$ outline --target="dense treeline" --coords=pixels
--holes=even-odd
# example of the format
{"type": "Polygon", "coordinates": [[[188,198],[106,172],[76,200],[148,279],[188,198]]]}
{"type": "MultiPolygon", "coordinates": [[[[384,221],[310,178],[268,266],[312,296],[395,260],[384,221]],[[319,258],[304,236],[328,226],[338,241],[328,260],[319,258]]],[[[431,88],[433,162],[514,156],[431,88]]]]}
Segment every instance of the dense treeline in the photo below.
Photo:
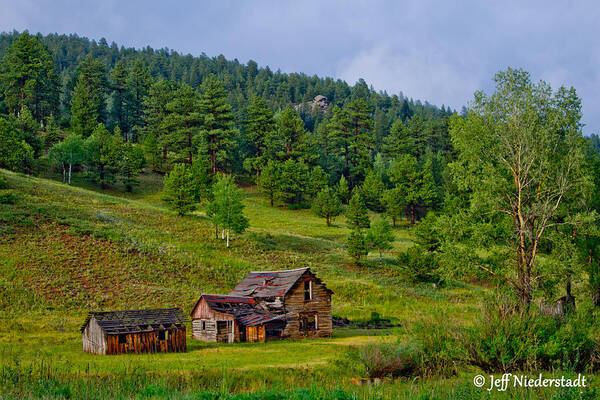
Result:
{"type": "Polygon", "coordinates": [[[193,210],[198,202],[209,200],[207,213],[223,239],[246,228],[241,194],[231,179],[256,183],[271,200],[292,208],[309,207],[328,224],[344,211],[352,231],[347,244],[349,254],[358,261],[371,250],[385,251],[393,239],[390,228],[405,216],[416,227],[419,245],[400,256],[399,263],[408,267],[414,279],[440,282],[444,276],[478,274],[464,269],[472,266],[513,287],[522,309],[529,307],[535,293],[554,294],[560,286],[558,277],[565,278],[566,302],[572,301],[571,284],[587,276],[595,303],[600,305],[600,283],[597,218],[600,205],[599,137],[582,138],[581,105],[574,89],[561,88],[554,93],[546,83],[533,84],[527,72],[509,69],[496,75],[497,91],[491,96],[478,92],[470,108],[460,113],[371,90],[362,79],[352,87],[340,80],[274,72],[251,61],[245,65],[219,57],[180,55],[172,50],[127,49],[74,36],[15,34],[0,34],[0,167],[27,172],[61,171],[64,182],[70,182],[72,171],[80,172],[103,188],[120,181],[128,191],[138,184],[137,177],[145,167],[165,174],[164,200],[181,215],[193,210]],[[368,210],[385,215],[370,223],[368,210]],[[472,249],[486,248],[485,257],[472,249]]]}
{"type": "MultiPolygon", "coordinates": [[[[194,57],[165,49],[126,49],[102,40],[96,42],[73,35],[36,35],[13,33],[0,35],[0,53],[2,57],[0,110],[15,141],[13,154],[21,154],[17,160],[3,162],[5,167],[33,170],[48,166],[38,160],[54,160],[68,182],[73,168],[83,170],[103,187],[121,179],[129,190],[136,184],[135,176],[145,166],[160,172],[169,172],[176,163],[186,163],[204,177],[198,180],[210,184],[211,177],[220,172],[246,176],[262,186],[272,198],[300,207],[307,205],[324,188],[345,180],[350,191],[359,186],[370,210],[382,211],[398,197],[398,188],[413,193],[405,206],[414,224],[416,215],[438,204],[444,190],[442,169],[451,153],[447,127],[451,111],[370,89],[362,79],[352,87],[340,80],[274,72],[251,61],[245,65],[224,58],[194,57]],[[424,185],[436,185],[436,193],[425,193],[424,185]],[[326,103],[312,102],[316,95],[327,97],[326,103]],[[105,138],[100,132],[109,132],[110,138],[105,138]]],[[[395,221],[403,207],[387,207],[395,221]]],[[[210,193],[205,187],[198,192],[210,193]]]]}

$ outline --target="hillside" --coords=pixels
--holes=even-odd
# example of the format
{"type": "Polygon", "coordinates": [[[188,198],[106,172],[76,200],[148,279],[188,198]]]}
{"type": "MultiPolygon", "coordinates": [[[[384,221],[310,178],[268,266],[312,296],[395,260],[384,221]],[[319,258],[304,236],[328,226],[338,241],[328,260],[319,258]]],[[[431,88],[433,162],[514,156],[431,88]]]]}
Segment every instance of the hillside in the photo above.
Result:
{"type": "MultiPolygon", "coordinates": [[[[352,345],[389,339],[380,332],[347,328],[335,330],[333,339],[316,342],[296,342],[215,346],[189,340],[189,353],[99,358],[82,353],[78,329],[88,310],[178,306],[188,312],[201,292],[227,293],[246,272],[253,270],[310,266],[334,292],[333,314],[356,321],[370,318],[373,311],[401,326],[396,333],[401,335],[412,322],[443,314],[463,324],[477,307],[472,289],[455,286],[444,289],[408,285],[394,264],[392,252],[386,255],[386,266],[378,266],[375,254],[362,268],[350,264],[344,250],[344,239],[348,231],[341,217],[330,227],[306,210],[293,211],[268,205],[268,200],[253,188],[247,188],[246,213],[250,220],[250,231],[235,239],[231,248],[227,249],[222,241],[214,239],[214,231],[201,211],[187,217],[179,217],[165,209],[157,200],[156,189],[149,185],[157,180],[148,174],[142,179],[149,184],[129,199],[2,170],[19,199],[15,205],[3,205],[0,214],[2,233],[0,237],[1,292],[0,361],[7,368],[16,363],[35,366],[40,357],[59,374],[77,373],[118,375],[124,372],[122,362],[127,359],[127,369],[159,374],[168,365],[171,380],[181,373],[196,374],[200,365],[202,373],[214,378],[206,389],[222,381],[224,365],[236,366],[227,373],[234,377],[240,370],[278,368],[272,385],[255,385],[261,374],[230,384],[235,391],[282,387],[307,387],[320,379],[335,384],[340,378],[343,386],[349,384],[352,372],[336,369],[334,361],[339,360],[352,345]]],[[[410,232],[404,227],[396,231],[395,251],[410,246],[410,232]]]]}

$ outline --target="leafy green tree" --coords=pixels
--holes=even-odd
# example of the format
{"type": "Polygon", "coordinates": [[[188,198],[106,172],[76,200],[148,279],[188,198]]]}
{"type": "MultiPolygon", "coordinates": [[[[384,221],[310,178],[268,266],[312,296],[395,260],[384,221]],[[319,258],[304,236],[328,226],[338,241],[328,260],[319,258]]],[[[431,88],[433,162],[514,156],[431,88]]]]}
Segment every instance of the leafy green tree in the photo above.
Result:
{"type": "Polygon", "coordinates": [[[199,109],[203,119],[202,130],[202,135],[207,145],[207,149],[210,157],[211,169],[213,174],[219,171],[225,171],[225,165],[228,158],[228,150],[232,143],[232,139],[236,132],[234,125],[234,118],[231,105],[228,104],[225,90],[222,83],[213,75],[209,75],[202,84],[201,89],[202,94],[199,105],[199,109]]]}
{"type": "Polygon", "coordinates": [[[382,211],[382,207],[381,200],[385,187],[383,180],[381,176],[378,172],[371,170],[367,175],[363,183],[360,187],[360,194],[364,201],[367,208],[373,211],[382,211]]]}
{"type": "Polygon", "coordinates": [[[379,263],[382,264],[382,253],[384,250],[388,250],[392,248],[392,244],[395,239],[390,224],[384,217],[380,216],[374,220],[366,234],[366,240],[368,248],[376,250],[379,252],[379,263]]]}
{"type": "Polygon", "coordinates": [[[193,161],[193,154],[200,139],[202,120],[202,116],[199,111],[200,104],[198,95],[196,91],[188,85],[182,84],[173,94],[172,98],[166,105],[167,114],[164,119],[162,130],[165,132],[164,139],[170,149],[176,153],[176,162],[185,162],[190,166],[193,161]]]}
{"type": "MultiPolygon", "coordinates": [[[[528,309],[532,299],[534,283],[539,277],[537,255],[557,223],[554,219],[565,199],[583,196],[590,187],[584,162],[583,141],[581,130],[581,103],[574,90],[561,87],[555,94],[545,82],[533,84],[527,71],[510,69],[495,75],[496,90],[492,95],[478,91],[466,118],[451,116],[451,138],[459,159],[452,165],[456,184],[470,193],[471,210],[476,218],[461,218],[460,222],[474,228],[481,215],[499,219],[498,227],[505,227],[506,231],[503,235],[494,235],[494,245],[486,249],[494,255],[511,261],[509,270],[493,271],[479,263],[474,264],[513,284],[522,311],[528,309]]],[[[481,237],[482,229],[472,229],[481,237]]]]}
{"type": "Polygon", "coordinates": [[[244,206],[242,202],[244,196],[242,190],[237,187],[232,177],[228,175],[221,174],[217,178],[213,186],[213,197],[207,208],[207,214],[212,221],[215,228],[216,234],[219,227],[223,230],[222,236],[226,236],[227,246],[229,248],[230,231],[239,234],[245,231],[249,225],[248,220],[243,214],[243,210],[244,206]]]}
{"type": "Polygon", "coordinates": [[[277,162],[269,160],[262,170],[258,179],[258,184],[269,196],[271,206],[275,205],[274,204],[274,198],[277,191],[279,187],[280,175],[280,168],[277,162]]]}
{"type": "Polygon", "coordinates": [[[146,162],[143,150],[139,145],[135,145],[130,142],[127,142],[121,146],[121,156],[119,164],[120,170],[120,178],[129,193],[132,191],[134,187],[139,185],[138,175],[141,173],[146,162]]]}
{"type": "Polygon", "coordinates": [[[107,86],[105,64],[89,55],[79,66],[76,84],[71,97],[71,125],[75,133],[87,137],[92,133],[99,123],[105,122],[106,105],[105,104],[105,94],[107,86]]]}
{"type": "Polygon", "coordinates": [[[87,176],[91,181],[99,183],[103,190],[110,184],[115,182],[117,173],[119,172],[120,146],[122,142],[122,138],[109,132],[101,122],[96,127],[91,135],[84,141],[84,151],[85,163],[88,170],[87,176]]]}
{"type": "Polygon", "coordinates": [[[312,205],[312,209],[314,213],[318,216],[326,219],[327,226],[331,226],[331,220],[342,213],[343,210],[341,202],[336,193],[332,189],[326,188],[320,191],[315,198],[312,205]]]}
{"type": "Polygon", "coordinates": [[[84,159],[84,142],[80,135],[71,134],[62,141],[57,143],[50,149],[49,156],[61,165],[63,172],[63,183],[66,182],[71,185],[72,166],[80,164],[84,159]]]}
{"type": "Polygon", "coordinates": [[[0,117],[0,168],[4,168],[16,171],[26,172],[30,170],[33,162],[34,153],[32,148],[26,141],[22,140],[18,130],[13,124],[5,119],[0,117]]]}
{"type": "Polygon", "coordinates": [[[192,173],[190,167],[182,163],[176,163],[171,172],[165,175],[163,192],[161,197],[163,201],[167,203],[172,210],[177,212],[179,216],[183,216],[188,213],[196,210],[195,197],[195,190],[192,173]]]}
{"type": "Polygon", "coordinates": [[[337,190],[337,194],[340,199],[343,203],[347,204],[350,198],[350,190],[346,179],[343,174],[341,176],[336,189],[337,190]]]}
{"type": "Polygon", "coordinates": [[[57,113],[59,102],[59,80],[52,57],[48,50],[37,36],[33,36],[26,32],[22,32],[12,43],[7,50],[0,64],[0,86],[3,90],[4,100],[8,112],[15,115],[20,112],[23,107],[27,107],[32,113],[36,121],[44,120],[51,115],[57,113]]]}
{"type": "Polygon", "coordinates": [[[350,199],[348,207],[346,211],[347,224],[351,227],[360,229],[361,228],[368,228],[370,225],[370,221],[367,209],[361,196],[359,191],[355,191],[350,199]]]}
{"type": "Polygon", "coordinates": [[[209,198],[211,194],[212,175],[210,173],[211,167],[208,155],[203,142],[199,146],[198,155],[193,161],[191,169],[195,191],[195,200],[199,202],[209,198]]]}
{"type": "Polygon", "coordinates": [[[273,112],[262,98],[255,96],[250,103],[246,110],[246,116],[243,123],[243,133],[253,147],[251,156],[245,160],[245,168],[249,171],[255,171],[258,177],[263,166],[267,163],[266,156],[266,150],[269,142],[273,137],[276,129],[276,125],[273,112]]]}
{"type": "Polygon", "coordinates": [[[347,251],[350,256],[358,263],[362,257],[368,255],[368,249],[365,237],[359,228],[355,227],[350,234],[347,240],[347,251]]]}

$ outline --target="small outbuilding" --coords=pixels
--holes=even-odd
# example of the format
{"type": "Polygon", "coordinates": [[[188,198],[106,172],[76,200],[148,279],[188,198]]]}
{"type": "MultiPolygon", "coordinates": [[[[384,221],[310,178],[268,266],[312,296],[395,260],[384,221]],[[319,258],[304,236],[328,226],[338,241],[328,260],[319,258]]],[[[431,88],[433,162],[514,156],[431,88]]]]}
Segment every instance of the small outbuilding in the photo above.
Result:
{"type": "Polygon", "coordinates": [[[268,340],[275,340],[281,338],[281,334],[286,325],[284,315],[275,315],[268,312],[258,304],[254,299],[249,297],[208,294],[202,294],[191,312],[192,324],[192,338],[208,342],[264,342],[268,340]]]}
{"type": "Polygon", "coordinates": [[[154,309],[90,312],[81,329],[82,334],[83,350],[90,353],[102,354],[143,353],[166,352],[186,352],[186,330],[184,316],[182,310],[178,308],[169,308],[167,309],[154,309]]]}

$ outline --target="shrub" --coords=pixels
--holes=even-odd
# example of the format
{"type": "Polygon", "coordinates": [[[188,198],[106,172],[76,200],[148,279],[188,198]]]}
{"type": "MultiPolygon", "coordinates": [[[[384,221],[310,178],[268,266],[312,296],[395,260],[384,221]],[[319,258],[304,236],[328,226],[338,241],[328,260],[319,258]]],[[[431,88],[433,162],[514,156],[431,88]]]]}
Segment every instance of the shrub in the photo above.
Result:
{"type": "Polygon", "coordinates": [[[512,302],[506,299],[484,302],[481,316],[472,327],[467,330],[463,343],[470,364],[475,365],[487,372],[501,371],[506,372],[516,371],[549,370],[556,368],[581,372],[587,369],[593,370],[597,368],[599,346],[592,333],[597,318],[590,312],[580,311],[562,319],[557,319],[541,314],[535,310],[524,313],[519,312],[512,302]]]}
{"type": "Polygon", "coordinates": [[[357,361],[363,365],[367,373],[370,378],[380,378],[388,376],[394,377],[403,376],[410,376],[418,372],[418,368],[417,361],[419,357],[419,352],[416,346],[409,344],[410,345],[391,343],[379,343],[375,344],[370,344],[360,347],[356,355],[357,361]]]}
{"type": "Polygon", "coordinates": [[[458,366],[464,364],[466,357],[464,348],[459,340],[462,333],[460,329],[448,325],[448,320],[444,315],[440,315],[432,319],[425,319],[418,322],[413,326],[412,333],[421,350],[419,364],[421,374],[425,376],[443,376],[447,377],[456,375],[458,366]]]}
{"type": "Polygon", "coordinates": [[[15,204],[17,200],[17,195],[11,190],[3,190],[1,191],[0,192],[0,204],[15,204]]]}
{"type": "Polygon", "coordinates": [[[442,279],[439,267],[439,262],[437,256],[433,253],[427,251],[417,246],[415,246],[408,249],[404,252],[399,253],[398,258],[398,263],[405,273],[409,280],[414,282],[433,283],[442,283],[442,279]]]}
{"type": "Polygon", "coordinates": [[[6,178],[4,176],[0,175],[0,190],[4,189],[8,189],[8,182],[6,178]]]}

